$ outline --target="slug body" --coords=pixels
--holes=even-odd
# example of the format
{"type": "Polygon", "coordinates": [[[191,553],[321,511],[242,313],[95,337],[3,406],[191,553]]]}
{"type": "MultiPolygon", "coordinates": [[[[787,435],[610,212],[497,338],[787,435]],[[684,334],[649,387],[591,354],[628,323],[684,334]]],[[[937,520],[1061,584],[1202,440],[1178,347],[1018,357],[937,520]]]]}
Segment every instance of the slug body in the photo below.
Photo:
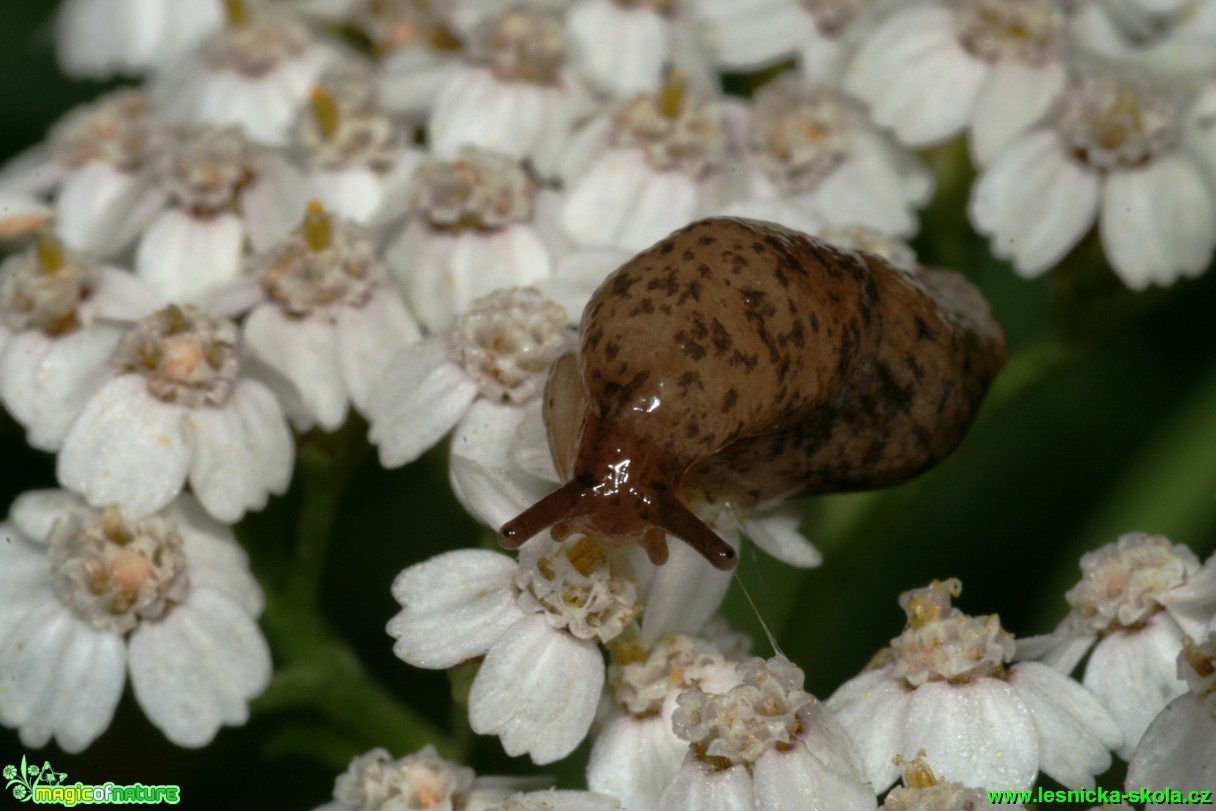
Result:
{"type": "Polygon", "coordinates": [[[499,541],[513,548],[551,525],[556,539],[579,531],[608,546],[640,543],[656,565],[667,560],[666,533],[683,539],[721,570],[734,567],[734,551],[687,507],[705,502],[743,509],[794,495],[869,489],[904,482],[944,458],[960,442],[1005,357],[1003,336],[980,293],[958,274],[922,268],[911,274],[875,256],[848,251],[770,222],[713,217],[693,223],[633,258],[607,278],[582,313],[580,350],[557,359],[545,391],[545,418],[553,461],[566,484],[502,527],[499,541]]]}

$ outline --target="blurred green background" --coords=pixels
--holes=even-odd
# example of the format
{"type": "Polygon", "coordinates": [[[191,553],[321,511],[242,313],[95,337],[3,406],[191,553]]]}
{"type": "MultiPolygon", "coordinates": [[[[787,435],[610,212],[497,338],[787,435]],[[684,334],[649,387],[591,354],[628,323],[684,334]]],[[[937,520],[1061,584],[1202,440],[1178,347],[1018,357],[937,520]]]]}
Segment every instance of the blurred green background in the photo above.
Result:
{"type": "MultiPolygon", "coordinates": [[[[808,500],[806,531],[826,555],[819,570],[798,573],[746,548],[738,573],[785,653],[806,671],[809,689],[824,698],[903,628],[897,594],[935,578],[960,577],[965,587],[959,605],[971,614],[999,613],[1006,628],[1021,636],[1049,631],[1067,610],[1062,593],[1077,580],[1079,555],[1132,529],[1166,534],[1206,559],[1216,544],[1216,273],[1137,296],[1126,292],[1103,265],[1097,239],[1086,240],[1051,278],[1021,281],[967,227],[964,210],[969,173],[963,149],[957,145],[930,154],[944,181],[915,242],[923,261],[963,270],[984,289],[1008,333],[1012,361],[962,449],[937,469],[908,485],[887,492],[808,500]]],[[[470,747],[468,762],[481,773],[546,773],[579,788],[587,746],[564,763],[541,769],[503,755],[496,740],[472,737],[453,702],[447,674],[412,669],[393,657],[384,625],[397,609],[388,588],[397,571],[447,549],[475,544],[485,536],[449,495],[442,447],[405,469],[387,472],[366,454],[342,500],[321,591],[320,614],[384,690],[470,747]]],[[[72,782],[180,784],[185,808],[310,808],[325,803],[349,755],[387,741],[367,737],[364,724],[344,723],[340,709],[324,715],[302,708],[259,713],[243,728],[224,728],[209,748],[188,751],[170,744],[147,722],[128,691],[109,730],[84,753],[69,756],[53,746],[26,753],[13,731],[0,728],[0,764],[48,760],[72,782]]],[[[47,4],[8,1],[0,31],[0,155],[6,159],[43,138],[49,125],[70,108],[109,86],[64,80],[54,64],[47,4]]],[[[7,506],[23,490],[54,486],[53,457],[27,448],[20,427],[0,414],[0,502],[7,506]]],[[[298,477],[290,493],[247,521],[241,532],[265,578],[273,557],[259,554],[258,544],[279,549],[294,531],[303,498],[298,477]]],[[[770,654],[758,621],[735,587],[726,614],[756,637],[756,653],[770,654]]],[[[1111,788],[1118,779],[1118,768],[1098,783],[1111,788]]],[[[17,806],[7,795],[0,807],[17,806]]]]}

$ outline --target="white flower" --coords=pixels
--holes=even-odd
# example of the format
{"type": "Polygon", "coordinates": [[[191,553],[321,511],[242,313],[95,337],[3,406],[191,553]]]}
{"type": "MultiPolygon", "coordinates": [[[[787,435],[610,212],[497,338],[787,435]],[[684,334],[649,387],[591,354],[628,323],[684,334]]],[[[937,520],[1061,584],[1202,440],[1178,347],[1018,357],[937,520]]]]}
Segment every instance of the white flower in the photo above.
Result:
{"type": "Polygon", "coordinates": [[[531,285],[550,276],[557,246],[550,229],[554,192],[538,193],[537,185],[517,160],[466,146],[458,159],[426,161],[416,172],[410,192],[411,215],[401,236],[391,246],[386,259],[413,310],[430,332],[444,329],[475,300],[503,288],[531,285]]]}
{"type": "Polygon", "coordinates": [[[246,239],[256,251],[266,250],[285,235],[300,221],[307,197],[302,178],[282,157],[244,138],[238,130],[203,126],[180,128],[158,158],[154,171],[165,207],[152,220],[140,238],[135,255],[135,273],[170,300],[182,301],[236,281],[240,273],[246,239]]]}
{"type": "Polygon", "coordinates": [[[1072,79],[1045,124],[1009,143],[973,185],[968,213],[977,230],[991,237],[994,255],[1012,260],[1016,271],[1026,277],[1035,277],[1061,260],[1098,218],[1102,242],[1110,265],[1128,287],[1139,291],[1153,284],[1170,284],[1181,275],[1198,275],[1208,266],[1216,241],[1216,188],[1197,149],[1184,138],[1184,100],[1171,90],[1134,74],[1114,72],[1112,68],[1101,74],[1080,74],[1072,79]]]}
{"type": "Polygon", "coordinates": [[[107,362],[122,334],[120,326],[94,321],[95,313],[113,309],[114,299],[122,300],[136,283],[130,275],[116,268],[98,267],[73,251],[65,250],[53,236],[43,232],[34,247],[6,259],[0,267],[0,400],[27,432],[27,440],[37,449],[57,451],[67,430],[89,398],[110,377],[107,362]]]}
{"type": "Polygon", "coordinates": [[[304,411],[291,415],[303,427],[317,422],[324,430],[334,430],[345,421],[349,404],[366,411],[373,390],[393,357],[420,338],[420,331],[375,255],[375,235],[360,225],[330,216],[314,201],[300,227],[276,247],[255,259],[254,264],[263,301],[251,311],[242,329],[249,351],[283,375],[294,387],[304,411]]]}
{"type": "Polygon", "coordinates": [[[881,807],[881,811],[998,811],[1002,808],[1012,807],[1026,809],[1022,804],[1014,805],[1010,802],[991,803],[985,790],[967,787],[957,782],[943,782],[937,779],[929,765],[920,756],[910,761],[897,756],[897,764],[902,768],[903,785],[892,788],[881,807]]]}
{"type": "Polygon", "coordinates": [[[307,167],[307,180],[315,197],[337,214],[364,224],[386,221],[404,212],[408,186],[422,154],[410,146],[408,130],[379,104],[371,78],[359,63],[351,62],[330,69],[313,89],[309,104],[292,129],[292,145],[307,167]]]}
{"type": "Polygon", "coordinates": [[[283,493],[290,478],[294,446],[280,407],[267,386],[242,374],[238,329],[232,322],[211,316],[197,307],[172,305],[156,311],[125,331],[109,360],[110,377],[89,399],[65,435],[57,464],[58,479],[67,487],[84,495],[93,506],[116,505],[126,514],[137,518],[159,510],[179,495],[187,480],[205,508],[222,521],[235,522],[249,509],[261,509],[270,493],[283,493]]]}
{"type": "Polygon", "coordinates": [[[157,514],[134,520],[115,508],[90,509],[76,496],[59,491],[37,491],[20,496],[2,530],[5,542],[0,544],[0,699],[0,723],[18,728],[24,746],[43,747],[52,737],[67,752],[80,752],[108,727],[129,671],[135,696],[150,720],[178,745],[196,747],[210,743],[221,725],[243,724],[248,718],[247,702],[266,688],[271,674],[270,651],[255,621],[262,608],[262,595],[231,532],[208,517],[188,495],[157,514]]]}
{"type": "Polygon", "coordinates": [[[404,609],[389,622],[388,632],[397,639],[393,652],[407,663],[424,668],[446,668],[475,657],[485,656],[469,694],[469,725],[480,734],[498,734],[508,755],[528,753],[537,764],[549,763],[568,755],[588,733],[604,684],[604,663],[596,641],[607,642],[620,635],[641,610],[635,581],[628,572],[609,562],[596,542],[581,537],[562,545],[536,541],[524,548],[519,564],[503,554],[478,550],[453,551],[403,571],[393,583],[393,595],[404,609]]]}
{"type": "Polygon", "coordinates": [[[899,776],[893,757],[914,758],[921,750],[945,780],[998,790],[1028,790],[1040,771],[1069,787],[1094,785],[1093,777],[1110,766],[1109,749],[1121,742],[1119,728],[1094,696],[1078,684],[1045,665],[1027,661],[1006,669],[1014,651],[1014,638],[1000,627],[998,616],[970,617],[950,605],[962,586],[952,579],[902,594],[899,602],[908,615],[908,626],[877,665],[842,685],[826,702],[853,739],[873,786],[881,792],[899,776]]]}
{"type": "Polygon", "coordinates": [[[1186,691],[1186,681],[1176,673],[1176,661],[1185,637],[1202,638],[1216,611],[1216,557],[1202,567],[1193,552],[1183,545],[1172,545],[1165,537],[1133,532],[1081,558],[1082,580],[1065,595],[1073,610],[1053,633],[1019,641],[1018,658],[1040,658],[1063,673],[1070,673],[1092,647],[1081,682],[1101,701],[1123,731],[1123,743],[1115,752],[1129,759],[1149,723],[1166,704],[1186,691]]]}
{"type": "Polygon", "coordinates": [[[736,667],[742,683],[723,693],[707,693],[696,687],[680,695],[672,718],[675,733],[691,743],[683,765],[661,796],[660,811],[726,811],[743,808],[770,811],[798,808],[829,808],[839,811],[877,808],[875,797],[857,762],[847,735],[821,702],[803,690],[804,673],[781,655],[767,661],[756,659],[736,667]]]}
{"type": "Polygon", "coordinates": [[[428,745],[415,753],[394,760],[385,749],[378,748],[354,758],[345,772],[336,779],[334,790],[334,801],[318,807],[315,811],[410,811],[414,809],[431,809],[435,811],[472,811],[489,808],[513,792],[502,779],[479,780],[470,768],[458,765],[439,757],[433,746],[428,745]]]}
{"type": "Polygon", "coordinates": [[[356,0],[349,22],[371,42],[374,52],[381,55],[378,66],[380,97],[385,107],[404,115],[412,122],[426,122],[436,96],[451,72],[460,65],[461,39],[453,29],[450,13],[459,9],[452,4],[420,4],[413,0],[356,0]]]}
{"type": "Polygon", "coordinates": [[[671,727],[678,694],[695,686],[709,692],[721,694],[740,682],[735,666],[745,649],[722,651],[710,639],[670,633],[656,640],[622,636],[609,645],[611,661],[608,671],[609,692],[614,702],[611,717],[602,721],[587,767],[588,788],[618,797],[626,809],[656,807],[663,790],[677,773],[687,751],[687,743],[676,736],[671,727]]]}
{"type": "Polygon", "coordinates": [[[565,234],[577,244],[640,251],[693,220],[720,209],[727,195],[728,138],[725,119],[729,106],[713,93],[685,88],[683,77],[673,72],[660,90],[642,93],[610,114],[593,120],[573,137],[563,163],[563,174],[568,190],[561,207],[560,222],[565,234]]]}
{"type": "MultiPolygon", "coordinates": [[[[1178,658],[1178,675],[1188,683],[1188,691],[1171,702],[1152,721],[1130,759],[1126,782],[1127,789],[1134,791],[1144,786],[1154,792],[1169,789],[1182,792],[1183,798],[1193,790],[1210,789],[1216,782],[1216,758],[1212,757],[1212,742],[1216,740],[1216,631],[1212,631],[1204,644],[1195,644],[1188,638],[1178,658]]],[[[1145,808],[1181,808],[1184,804],[1178,798],[1163,803],[1151,802],[1145,808]]]]}
{"type": "Polygon", "coordinates": [[[823,226],[867,226],[892,236],[909,236],[919,230],[915,209],[927,203],[934,187],[932,174],[918,160],[872,126],[858,103],[833,86],[811,84],[792,75],[781,78],[757,92],[745,130],[747,195],[726,207],[726,214],[749,216],[759,213],[797,230],[814,231],[823,226]],[[768,210],[755,209],[758,203],[768,210]]]}
{"type": "Polygon", "coordinates": [[[929,3],[905,4],[872,30],[848,66],[844,82],[848,90],[869,104],[875,122],[891,128],[904,142],[916,148],[936,144],[970,127],[972,153],[979,163],[986,163],[1005,142],[1043,115],[1065,83],[1065,71],[1061,59],[1065,14],[1056,0],[939,0],[929,3]]]}
{"type": "Polygon", "coordinates": [[[219,29],[222,23],[222,4],[216,0],[67,0],[60,8],[56,24],[56,50],[60,65],[67,75],[102,79],[116,73],[143,74],[159,71],[174,63],[203,39],[219,29]]]}
{"type": "Polygon", "coordinates": [[[336,57],[333,48],[316,40],[304,22],[278,6],[247,12],[244,0],[227,0],[228,25],[155,80],[150,91],[157,110],[172,120],[239,127],[253,140],[272,145],[285,145],[290,128],[321,72],[336,57]]]}
{"type": "Polygon", "coordinates": [[[492,294],[462,315],[448,332],[433,335],[403,351],[386,369],[380,386],[373,392],[367,411],[371,424],[370,440],[379,446],[381,463],[392,468],[413,460],[440,440],[458,422],[478,397],[516,408],[540,393],[545,373],[556,358],[574,339],[565,311],[533,289],[513,289],[492,294]]]}
{"type": "Polygon", "coordinates": [[[566,55],[561,20],[555,15],[527,5],[508,7],[496,16],[484,19],[472,35],[468,63],[450,72],[437,94],[428,125],[429,142],[436,157],[455,158],[464,145],[473,145],[518,158],[530,158],[542,177],[551,175],[573,119],[585,102],[585,91],[565,65],[566,55]]]}
{"type": "Polygon", "coordinates": [[[123,88],[70,111],[54,125],[45,144],[34,147],[5,166],[0,177],[0,188],[20,194],[51,194],[55,207],[56,231],[70,247],[110,256],[124,248],[162,203],[161,194],[145,177],[146,171],[154,163],[165,140],[164,125],[154,120],[143,91],[123,88]]]}

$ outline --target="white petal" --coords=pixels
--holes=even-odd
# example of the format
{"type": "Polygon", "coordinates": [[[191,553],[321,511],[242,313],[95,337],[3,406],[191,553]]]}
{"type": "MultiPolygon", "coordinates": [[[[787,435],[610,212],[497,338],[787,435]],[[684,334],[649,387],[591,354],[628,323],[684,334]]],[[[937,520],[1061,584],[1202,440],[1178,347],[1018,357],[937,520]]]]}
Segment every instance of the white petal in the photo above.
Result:
{"type": "Polygon", "coordinates": [[[188,563],[190,582],[198,586],[216,590],[230,597],[252,617],[260,616],[264,603],[263,594],[257,581],[250,572],[247,555],[230,530],[206,513],[193,496],[184,494],[165,509],[164,514],[174,521],[183,540],[188,563]]]}
{"type": "MultiPolygon", "coordinates": [[[[666,633],[680,633],[695,634],[718,610],[730,585],[733,573],[716,569],[702,556],[681,540],[668,535],[669,560],[657,569],[646,601],[646,610],[643,614],[642,629],[644,636],[653,640],[666,633]]],[[[737,550],[739,546],[738,533],[718,534],[737,550]]]]}
{"type": "Polygon", "coordinates": [[[953,16],[948,9],[935,6],[920,6],[894,13],[873,30],[847,68],[845,83],[848,90],[869,103],[874,121],[892,129],[902,141],[916,147],[928,146],[944,140],[961,131],[970,117],[975,98],[987,73],[987,64],[967,54],[956,38],[953,16]]]}
{"type": "MultiPolygon", "coordinates": [[[[918,228],[917,218],[905,196],[905,182],[891,147],[875,134],[855,132],[851,156],[822,181],[814,195],[815,211],[825,224],[844,226],[855,224],[865,225],[894,236],[906,237],[914,234],[918,228]]],[[[923,166],[918,166],[920,181],[914,185],[920,188],[932,188],[923,166]]],[[[915,164],[905,159],[909,169],[915,164]]]]}
{"type": "Polygon", "coordinates": [[[39,537],[31,537],[20,524],[25,523],[47,524],[52,523],[37,515],[38,507],[51,507],[50,503],[34,505],[30,502],[50,502],[63,491],[50,490],[25,493],[14,505],[14,513],[20,505],[27,521],[20,522],[15,513],[12,523],[0,523],[0,635],[9,624],[17,622],[30,607],[53,593],[53,581],[46,548],[39,537]]]}
{"type": "Polygon", "coordinates": [[[752,778],[744,765],[737,765],[723,771],[716,771],[690,756],[663,793],[658,806],[661,811],[757,811],[752,778]]]}
{"type": "Polygon", "coordinates": [[[13,416],[27,428],[27,439],[32,446],[47,451],[57,451],[71,425],[93,394],[114,375],[108,360],[123,331],[109,326],[99,326],[76,331],[53,340],[38,330],[15,335],[0,354],[0,398],[13,416]]]}
{"type": "Polygon", "coordinates": [[[248,701],[265,690],[271,676],[271,659],[268,645],[256,623],[230,597],[208,588],[193,586],[189,597],[160,622],[142,624],[131,636],[129,646],[130,673],[135,696],[152,722],[173,742],[184,747],[202,747],[211,741],[222,724],[239,725],[248,720],[248,701]]]}
{"type": "Polygon", "coordinates": [[[1064,786],[1094,788],[1094,775],[1103,773],[1111,764],[1109,749],[1121,743],[1122,735],[1118,726],[1093,695],[1079,684],[1046,665],[1036,662],[1022,662],[1010,669],[1007,680],[1030,710],[1038,731],[1041,770],[1064,786]]]}
{"type": "Polygon", "coordinates": [[[793,0],[761,0],[757,2],[741,2],[737,0],[702,0],[688,9],[701,23],[700,33],[716,64],[730,70],[752,71],[769,65],[793,53],[798,44],[813,36],[815,30],[811,16],[793,0]]]}
{"type": "Polygon", "coordinates": [[[25,746],[42,747],[53,735],[65,752],[81,752],[107,728],[117,705],[125,679],[126,655],[121,635],[94,629],[76,619],[47,589],[41,600],[27,603],[24,614],[0,628],[0,723],[18,727],[25,746]]]}
{"type": "Polygon", "coordinates": [[[601,653],[595,643],[577,639],[551,627],[542,615],[532,614],[510,627],[489,651],[475,679],[469,695],[469,718],[472,729],[479,734],[494,734],[500,737],[505,751],[511,755],[530,754],[536,764],[551,763],[569,754],[586,737],[604,684],[604,665],[601,653]]]}
{"type": "Polygon", "coordinates": [[[337,323],[337,354],[340,371],[351,401],[362,411],[366,410],[372,391],[383,377],[386,369],[395,357],[408,346],[420,340],[420,329],[395,288],[385,284],[376,289],[361,309],[345,308],[340,310],[337,323]]]}
{"type": "Polygon", "coordinates": [[[247,226],[251,244],[256,252],[264,252],[276,244],[301,222],[308,197],[307,185],[304,176],[281,156],[274,153],[265,163],[261,176],[241,193],[241,209],[247,226]]]}
{"type": "Polygon", "coordinates": [[[240,270],[240,260],[244,238],[244,226],[235,215],[225,212],[204,220],[197,219],[178,209],[170,209],[163,212],[147,230],[140,242],[136,254],[136,274],[170,301],[187,301],[213,288],[236,281],[240,270]]]}
{"type": "Polygon", "coordinates": [[[130,272],[110,267],[101,267],[98,273],[98,283],[93,296],[81,305],[81,312],[87,321],[108,320],[131,322],[140,320],[168,303],[164,296],[130,272]]]}
{"type": "Polygon", "coordinates": [[[290,478],[294,452],[292,438],[277,401],[265,385],[253,380],[240,380],[224,407],[195,409],[190,416],[194,434],[194,459],[189,472],[191,486],[204,507],[219,520],[234,524],[249,509],[260,509],[265,506],[269,493],[280,494],[285,491],[290,478]]]}
{"type": "Polygon", "coordinates": [[[795,502],[764,513],[757,512],[749,516],[743,531],[756,545],[780,561],[799,568],[812,568],[822,564],[822,556],[810,541],[799,531],[803,518],[802,505],[795,502]]]}
{"type": "Polygon", "coordinates": [[[447,359],[446,336],[439,335],[410,346],[389,365],[378,389],[373,392],[366,411],[371,423],[370,440],[379,447],[381,463],[387,467],[396,467],[414,460],[441,439],[459,420],[477,395],[478,387],[461,368],[447,359]]]}
{"type": "Polygon", "coordinates": [[[547,297],[561,305],[565,310],[572,324],[577,324],[586,305],[605,278],[632,257],[633,253],[622,249],[589,248],[577,250],[565,256],[555,268],[552,278],[540,282],[537,286],[547,297]]]}
{"type": "Polygon", "coordinates": [[[847,732],[864,767],[867,779],[875,790],[881,792],[890,786],[899,778],[900,770],[893,759],[901,750],[910,691],[901,678],[891,676],[889,667],[864,672],[846,682],[827,700],[826,704],[847,732]]]}
{"type": "Polygon", "coordinates": [[[1168,704],[1148,727],[1128,766],[1126,785],[1133,790],[1143,786],[1160,791],[1167,786],[1185,791],[1196,790],[1210,790],[1216,783],[1216,759],[1212,755],[1212,743],[1216,738],[1216,714],[1195,694],[1189,692],[1168,704]]]}
{"type": "Polygon", "coordinates": [[[56,197],[56,232],[66,244],[75,249],[105,256],[118,254],[154,218],[164,203],[164,194],[145,180],[101,162],[93,162],[67,176],[56,197]]]}
{"type": "Polygon", "coordinates": [[[288,317],[278,305],[266,304],[256,308],[246,321],[244,332],[249,349],[262,360],[285,376],[295,387],[311,417],[325,430],[333,431],[345,421],[348,407],[348,399],[339,366],[336,331],[333,325],[320,319],[288,317]]]}
{"type": "Polygon", "coordinates": [[[316,171],[309,175],[310,197],[319,200],[327,211],[342,217],[364,224],[370,223],[383,203],[384,193],[378,173],[361,166],[327,171],[316,171]]]}
{"type": "Polygon", "coordinates": [[[51,220],[53,214],[52,209],[32,197],[22,193],[0,189],[0,238],[31,233],[51,220]]]}
{"type": "Polygon", "coordinates": [[[598,87],[619,98],[628,98],[657,86],[662,78],[662,70],[670,51],[669,23],[656,12],[643,6],[631,8],[622,7],[609,0],[587,0],[573,6],[567,15],[566,31],[570,41],[570,52],[591,85],[598,87]]]}
{"type": "Polygon", "coordinates": [[[1038,773],[1039,750],[1034,722],[1028,709],[1009,686],[998,679],[980,678],[967,684],[929,682],[915,689],[909,700],[902,755],[910,760],[923,748],[936,775],[945,780],[1000,790],[1028,790],[1038,773]]]}
{"type": "Polygon", "coordinates": [[[387,632],[395,638],[394,653],[409,664],[430,669],[443,669],[486,653],[507,630],[525,616],[515,601],[514,577],[517,567],[515,561],[504,555],[484,550],[457,550],[405,569],[395,579],[392,586],[393,596],[404,608],[388,622],[387,632]]]}
{"type": "MultiPolygon", "coordinates": [[[[753,767],[753,779],[757,808],[772,809],[793,808],[829,811],[873,811],[878,807],[874,793],[861,777],[847,769],[833,768],[822,760],[823,756],[835,754],[830,749],[797,747],[787,752],[769,751],[760,757],[753,767]]],[[[843,739],[840,744],[847,750],[848,741],[843,739]]]]}
{"type": "Polygon", "coordinates": [[[33,541],[43,542],[47,539],[54,523],[66,510],[83,505],[83,500],[77,495],[58,488],[25,492],[14,501],[10,509],[11,520],[21,532],[33,541]]]}
{"type": "Polygon", "coordinates": [[[1066,71],[1061,63],[1053,61],[1041,66],[1032,66],[1015,59],[999,61],[994,65],[979,92],[971,119],[971,153],[977,166],[987,165],[1002,148],[1044,116],[1065,85],[1066,71]]]}
{"type": "Polygon", "coordinates": [[[661,715],[639,718],[623,714],[609,722],[595,740],[587,767],[587,784],[590,789],[619,797],[624,808],[635,809],[656,807],[664,789],[676,774],[688,751],[688,744],[675,736],[671,728],[669,719],[661,715]]]}
{"type": "Polygon", "coordinates": [[[1196,163],[1179,155],[1164,155],[1143,167],[1110,172],[1107,181],[1101,215],[1101,233],[1103,244],[1112,267],[1131,289],[1141,290],[1152,284],[1170,284],[1181,275],[1195,276],[1208,267],[1216,241],[1216,202],[1212,186],[1196,163]]]}
{"type": "Polygon", "coordinates": [[[491,469],[466,457],[452,456],[450,460],[450,474],[452,484],[458,499],[468,512],[488,527],[497,528],[517,516],[553,489],[551,484],[528,487],[523,477],[517,477],[500,470],[491,469]]]}
{"type": "Polygon", "coordinates": [[[1040,661],[1065,675],[1070,675],[1096,641],[1096,635],[1079,635],[1068,622],[1064,622],[1051,633],[1029,637],[1017,638],[1015,659],[1040,661]]]}
{"type": "Polygon", "coordinates": [[[167,504],[181,491],[192,457],[191,436],[185,425],[182,407],[161,402],[147,392],[147,380],[140,375],[128,374],[110,381],[91,399],[66,436],[57,463],[57,478],[68,488],[83,494],[92,506],[118,505],[129,517],[139,517],[154,512],[167,504]]]}
{"type": "Polygon", "coordinates": [[[1176,658],[1182,647],[1181,633],[1174,624],[1162,615],[1158,615],[1142,629],[1133,632],[1119,631],[1109,634],[1096,645],[1087,663],[1082,683],[1095,694],[1121,728],[1124,742],[1114,751],[1125,759],[1130,758],[1149,723],[1167,704],[1187,690],[1186,682],[1177,677],[1176,658]]]}
{"type": "Polygon", "coordinates": [[[1071,160],[1059,136],[1049,131],[1039,131],[1019,139],[1004,149],[981,175],[973,187],[969,207],[971,221],[979,231],[992,237],[991,248],[996,256],[1012,260],[1016,271],[1026,277],[1036,276],[1059,262],[1092,225],[1098,207],[1100,180],[1097,173],[1071,160]]]}

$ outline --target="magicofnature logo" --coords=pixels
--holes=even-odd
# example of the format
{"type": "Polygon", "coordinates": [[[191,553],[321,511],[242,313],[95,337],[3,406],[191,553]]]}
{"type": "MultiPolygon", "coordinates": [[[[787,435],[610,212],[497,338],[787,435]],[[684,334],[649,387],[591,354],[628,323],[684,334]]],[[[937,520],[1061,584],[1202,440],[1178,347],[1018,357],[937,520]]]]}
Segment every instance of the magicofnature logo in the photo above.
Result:
{"type": "Polygon", "coordinates": [[[140,783],[123,785],[107,782],[101,785],[88,785],[80,782],[66,784],[66,772],[57,772],[46,760],[41,767],[27,762],[27,758],[23,755],[20,766],[6,765],[0,773],[6,781],[5,790],[10,790],[16,800],[38,804],[57,804],[71,807],[80,804],[176,804],[180,802],[180,787],[175,785],[145,785],[140,783]]]}

